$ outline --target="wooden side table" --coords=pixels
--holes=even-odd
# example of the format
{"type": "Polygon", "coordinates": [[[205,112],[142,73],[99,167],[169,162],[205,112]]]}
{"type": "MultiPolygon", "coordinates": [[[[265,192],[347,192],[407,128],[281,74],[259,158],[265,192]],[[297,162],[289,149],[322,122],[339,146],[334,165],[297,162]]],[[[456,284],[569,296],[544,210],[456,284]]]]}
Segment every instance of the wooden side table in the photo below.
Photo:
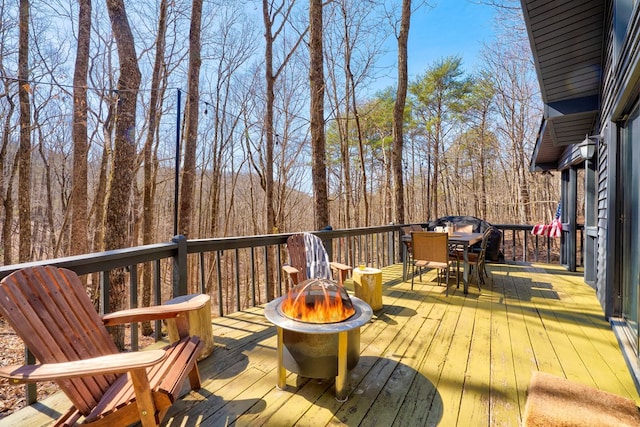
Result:
{"type": "MultiPolygon", "coordinates": [[[[200,308],[188,312],[188,322],[189,328],[188,335],[199,337],[204,345],[202,352],[198,359],[200,361],[206,358],[213,352],[214,346],[214,340],[212,328],[211,307],[210,295],[201,294],[192,294],[174,298],[164,303],[167,304],[176,304],[187,301],[200,303],[200,308]]],[[[166,319],[167,330],[170,342],[178,341],[185,333],[180,331],[180,326],[176,319],[166,319]]]]}
{"type": "Polygon", "coordinates": [[[378,310],[383,307],[382,300],[382,271],[379,269],[368,267],[363,268],[357,267],[352,270],[352,276],[354,287],[355,296],[361,299],[369,304],[373,310],[378,310]]]}

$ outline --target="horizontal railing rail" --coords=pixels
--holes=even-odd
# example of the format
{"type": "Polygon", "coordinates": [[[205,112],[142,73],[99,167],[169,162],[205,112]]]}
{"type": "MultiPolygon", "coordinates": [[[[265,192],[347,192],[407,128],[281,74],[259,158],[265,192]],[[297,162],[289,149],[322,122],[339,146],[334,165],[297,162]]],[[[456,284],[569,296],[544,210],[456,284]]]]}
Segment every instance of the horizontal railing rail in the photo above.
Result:
{"type": "MultiPolygon", "coordinates": [[[[281,234],[188,240],[182,236],[176,236],[169,242],[6,266],[0,266],[0,279],[15,271],[29,266],[50,265],[67,268],[81,275],[89,275],[88,285],[98,297],[100,310],[102,314],[109,312],[109,273],[116,269],[126,269],[129,287],[128,307],[138,307],[139,281],[138,267],[149,262],[152,267],[153,304],[159,304],[173,297],[195,292],[210,294],[217,306],[218,316],[267,302],[267,295],[279,296],[286,292],[287,278],[282,275],[282,267],[286,262],[286,240],[292,233],[281,234]],[[266,286],[274,286],[271,293],[266,292],[266,286]]],[[[353,266],[366,264],[370,266],[381,267],[402,261],[401,225],[382,226],[336,230],[328,229],[315,232],[324,242],[331,259],[353,266]]],[[[539,260],[540,249],[546,252],[546,262],[552,262],[556,243],[553,239],[530,235],[532,225],[496,225],[503,233],[501,248],[506,259],[526,261],[530,259],[539,260]]],[[[134,323],[131,327],[131,349],[138,349],[138,325],[134,323]]],[[[34,385],[29,385],[26,402],[35,403],[36,397],[34,385]]],[[[156,322],[155,337],[160,339],[160,323],[156,322]]],[[[32,357],[28,355],[27,360],[34,364],[32,357]]]]}
{"type": "MultiPolygon", "coordinates": [[[[502,233],[502,240],[501,247],[505,258],[512,261],[533,262],[560,263],[560,238],[554,238],[547,236],[530,234],[534,225],[508,224],[494,224],[502,233]]],[[[583,251],[584,225],[578,224],[576,228],[578,235],[577,239],[578,249],[576,255],[577,265],[583,265],[583,251]]],[[[567,234],[567,230],[563,230],[563,234],[567,234]]]]}

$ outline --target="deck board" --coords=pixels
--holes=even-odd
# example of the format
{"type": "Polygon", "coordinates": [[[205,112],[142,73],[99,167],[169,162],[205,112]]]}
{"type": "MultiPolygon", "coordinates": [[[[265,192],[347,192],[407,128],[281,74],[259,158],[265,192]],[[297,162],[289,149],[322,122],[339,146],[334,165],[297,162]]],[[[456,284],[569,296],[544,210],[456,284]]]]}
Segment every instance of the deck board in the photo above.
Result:
{"type": "MultiPolygon", "coordinates": [[[[436,285],[435,272],[424,273],[422,282],[416,277],[413,292],[409,282],[403,282],[401,264],[383,268],[383,309],[376,312],[371,322],[361,328],[361,358],[348,377],[349,399],[345,402],[335,401],[333,380],[304,379],[287,372],[285,391],[276,389],[276,329],[264,318],[262,306],[213,319],[214,350],[212,355],[199,363],[203,389],[186,395],[171,408],[162,425],[219,426],[324,426],[422,426],[429,425],[452,426],[517,426],[522,418],[531,373],[537,369],[640,401],[615,337],[601,310],[593,289],[584,284],[580,273],[570,273],[556,265],[493,264],[489,266],[491,278],[480,292],[474,284],[466,296],[452,283],[449,296],[445,296],[445,287],[436,285]]],[[[65,399],[56,396],[0,420],[0,425],[46,425],[65,405],[65,399]]]]}

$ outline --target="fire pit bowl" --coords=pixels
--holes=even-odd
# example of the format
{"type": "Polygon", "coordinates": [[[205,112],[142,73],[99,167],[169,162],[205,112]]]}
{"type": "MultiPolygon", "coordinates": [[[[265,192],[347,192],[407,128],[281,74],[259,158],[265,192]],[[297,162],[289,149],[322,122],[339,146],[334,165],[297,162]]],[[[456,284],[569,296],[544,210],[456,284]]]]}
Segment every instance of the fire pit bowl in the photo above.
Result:
{"type": "Polygon", "coordinates": [[[281,306],[287,297],[285,296],[276,299],[267,304],[265,311],[265,317],[276,325],[278,334],[278,388],[282,389],[286,387],[286,369],[301,376],[311,378],[327,378],[336,377],[336,399],[342,401],[346,400],[346,386],[347,370],[352,369],[358,363],[360,352],[360,327],[368,322],[372,316],[372,309],[367,303],[356,297],[349,297],[355,313],[343,321],[328,323],[309,323],[287,317],[282,311],[281,306]]]}

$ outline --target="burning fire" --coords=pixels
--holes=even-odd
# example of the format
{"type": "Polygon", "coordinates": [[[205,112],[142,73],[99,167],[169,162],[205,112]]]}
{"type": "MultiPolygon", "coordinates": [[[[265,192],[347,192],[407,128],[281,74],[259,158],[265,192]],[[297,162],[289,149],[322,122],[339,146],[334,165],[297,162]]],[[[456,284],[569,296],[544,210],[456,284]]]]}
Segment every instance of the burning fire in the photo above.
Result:
{"type": "Polygon", "coordinates": [[[309,323],[331,323],[340,322],[349,318],[356,312],[348,299],[346,305],[339,292],[331,291],[324,286],[320,286],[311,291],[298,288],[291,289],[281,304],[281,310],[287,316],[293,319],[309,323]]]}

